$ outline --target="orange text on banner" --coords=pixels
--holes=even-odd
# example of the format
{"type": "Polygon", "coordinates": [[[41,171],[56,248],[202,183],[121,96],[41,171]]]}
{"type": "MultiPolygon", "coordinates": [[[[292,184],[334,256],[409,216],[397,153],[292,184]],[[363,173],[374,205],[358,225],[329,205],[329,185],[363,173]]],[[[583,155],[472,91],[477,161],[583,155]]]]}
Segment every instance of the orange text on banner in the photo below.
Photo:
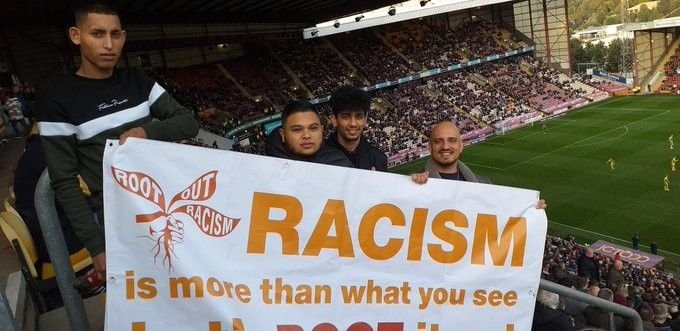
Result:
{"type": "MultiPolygon", "coordinates": [[[[447,264],[458,263],[464,256],[471,246],[471,263],[477,265],[487,265],[487,251],[494,266],[504,266],[510,257],[510,266],[515,267],[522,267],[524,262],[527,233],[526,220],[522,217],[510,217],[503,229],[499,229],[497,216],[489,214],[478,214],[475,222],[474,235],[470,246],[466,237],[455,229],[465,229],[469,227],[468,219],[464,214],[456,210],[444,210],[434,216],[430,229],[426,229],[428,209],[416,208],[408,223],[405,214],[398,206],[385,203],[370,207],[364,214],[359,223],[358,234],[358,245],[364,255],[374,260],[389,260],[407,247],[407,261],[422,261],[423,241],[425,231],[429,230],[441,243],[427,243],[427,253],[432,260],[447,264]],[[383,246],[376,243],[376,228],[379,222],[388,222],[392,227],[401,228],[410,227],[407,238],[389,238],[383,246]]],[[[283,255],[319,256],[321,249],[335,249],[340,257],[355,257],[354,246],[344,201],[340,200],[328,200],[316,222],[312,235],[302,250],[299,235],[296,228],[302,220],[303,212],[303,204],[294,196],[255,192],[253,198],[247,247],[247,252],[251,254],[265,254],[268,235],[278,235],[281,239],[281,250],[283,255]],[[281,219],[270,219],[270,212],[273,208],[285,211],[285,216],[281,219]],[[335,235],[329,233],[334,227],[335,235]]]]}

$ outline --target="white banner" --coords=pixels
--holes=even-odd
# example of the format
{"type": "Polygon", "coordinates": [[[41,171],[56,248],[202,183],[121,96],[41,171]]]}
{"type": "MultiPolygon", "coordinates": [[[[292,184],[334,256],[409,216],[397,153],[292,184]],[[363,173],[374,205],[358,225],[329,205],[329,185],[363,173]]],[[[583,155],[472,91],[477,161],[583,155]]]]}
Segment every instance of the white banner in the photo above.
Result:
{"type": "Polygon", "coordinates": [[[414,184],[408,176],[336,167],[146,140],[130,139],[124,146],[109,140],[104,157],[104,193],[108,279],[106,322],[107,330],[121,330],[370,331],[530,330],[541,267],[547,225],[545,212],[535,209],[539,192],[499,186],[433,179],[424,185],[414,184]]]}

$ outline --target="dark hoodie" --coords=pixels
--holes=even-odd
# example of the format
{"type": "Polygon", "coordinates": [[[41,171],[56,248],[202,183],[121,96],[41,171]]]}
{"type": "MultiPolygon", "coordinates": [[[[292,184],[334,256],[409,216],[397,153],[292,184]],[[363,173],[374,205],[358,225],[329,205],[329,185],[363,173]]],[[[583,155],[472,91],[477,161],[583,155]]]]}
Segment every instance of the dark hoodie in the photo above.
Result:
{"type": "Polygon", "coordinates": [[[338,134],[335,130],[328,138],[326,141],[326,146],[340,150],[352,163],[355,168],[361,169],[374,170],[383,172],[387,172],[387,165],[388,157],[381,151],[375,147],[362,136],[360,140],[359,144],[355,150],[351,152],[345,149],[338,140],[338,134]]]}
{"type": "Polygon", "coordinates": [[[343,153],[336,149],[327,147],[323,144],[318,152],[313,156],[309,158],[304,158],[293,154],[286,149],[281,136],[279,132],[279,128],[270,131],[272,132],[267,137],[265,143],[265,155],[286,159],[331,165],[347,167],[353,167],[352,163],[347,158],[343,153]]]}

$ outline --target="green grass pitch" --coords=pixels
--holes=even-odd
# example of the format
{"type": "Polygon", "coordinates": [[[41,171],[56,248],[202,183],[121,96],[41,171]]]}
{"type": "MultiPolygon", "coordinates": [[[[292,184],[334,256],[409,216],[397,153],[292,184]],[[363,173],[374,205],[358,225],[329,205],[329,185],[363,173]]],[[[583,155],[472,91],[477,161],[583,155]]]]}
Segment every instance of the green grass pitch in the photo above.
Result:
{"type": "MultiPolygon", "coordinates": [[[[489,177],[494,184],[538,190],[549,205],[547,212],[551,232],[574,235],[591,241],[602,239],[624,244],[636,233],[640,233],[641,249],[646,250],[651,241],[657,241],[661,254],[672,260],[680,260],[680,162],[675,173],[671,171],[671,160],[675,155],[680,161],[680,97],[633,96],[607,100],[573,112],[565,116],[548,121],[545,133],[539,124],[493,137],[479,144],[466,147],[461,159],[476,172],[489,177]],[[670,179],[670,191],[664,191],[664,176],[670,179]],[[611,171],[607,163],[610,158],[616,161],[615,170],[611,171]],[[669,140],[671,133],[674,137],[675,145],[671,151],[669,140]]],[[[393,172],[405,174],[422,171],[424,158],[393,168],[393,172]]]]}

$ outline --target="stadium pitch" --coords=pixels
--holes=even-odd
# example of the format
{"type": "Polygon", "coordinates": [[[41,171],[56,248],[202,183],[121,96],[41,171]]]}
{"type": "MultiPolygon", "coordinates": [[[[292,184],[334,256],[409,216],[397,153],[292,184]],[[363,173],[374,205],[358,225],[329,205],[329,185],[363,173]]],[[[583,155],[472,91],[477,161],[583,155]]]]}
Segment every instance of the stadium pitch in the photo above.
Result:
{"type": "MultiPolygon", "coordinates": [[[[563,117],[547,121],[545,130],[540,123],[493,137],[481,143],[466,147],[461,159],[476,172],[490,177],[494,184],[538,190],[549,205],[547,212],[550,232],[562,235],[574,235],[582,240],[593,242],[600,239],[626,245],[637,232],[640,237],[640,249],[648,251],[651,242],[656,240],[660,254],[672,261],[680,261],[680,162],[672,169],[672,158],[680,159],[680,97],[634,96],[606,100],[572,112],[563,117]],[[669,139],[672,134],[674,142],[673,150],[669,139]]],[[[391,169],[391,171],[404,174],[422,171],[425,159],[420,159],[391,169]]]]}

